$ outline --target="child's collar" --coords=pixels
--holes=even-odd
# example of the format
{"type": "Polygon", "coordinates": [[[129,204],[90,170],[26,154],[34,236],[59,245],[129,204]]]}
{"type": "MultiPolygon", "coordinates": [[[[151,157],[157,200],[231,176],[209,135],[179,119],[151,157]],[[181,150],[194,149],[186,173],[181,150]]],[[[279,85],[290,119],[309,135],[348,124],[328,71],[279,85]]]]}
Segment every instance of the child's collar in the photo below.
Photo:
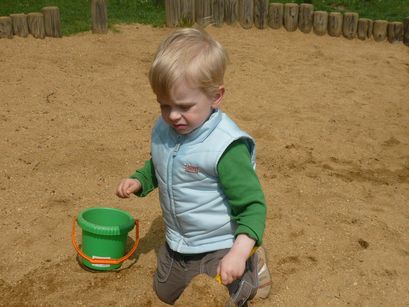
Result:
{"type": "Polygon", "coordinates": [[[199,143],[204,141],[211,133],[216,127],[222,118],[222,112],[218,108],[213,110],[213,111],[207,120],[200,126],[188,134],[185,135],[176,133],[176,132],[173,128],[169,127],[169,131],[172,138],[176,142],[180,142],[187,143],[185,142],[194,143],[199,143]]]}

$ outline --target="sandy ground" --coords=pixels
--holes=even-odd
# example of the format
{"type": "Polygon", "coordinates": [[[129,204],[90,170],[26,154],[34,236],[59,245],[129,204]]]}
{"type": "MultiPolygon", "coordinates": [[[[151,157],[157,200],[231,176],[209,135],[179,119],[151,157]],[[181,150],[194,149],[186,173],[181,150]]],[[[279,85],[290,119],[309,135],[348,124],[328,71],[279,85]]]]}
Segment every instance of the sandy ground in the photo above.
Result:
{"type": "MultiPolygon", "coordinates": [[[[272,294],[267,300],[251,302],[250,306],[409,306],[409,48],[401,44],[378,43],[279,30],[247,30],[226,26],[208,29],[228,50],[231,60],[225,80],[227,89],[223,109],[243,128],[256,138],[258,149],[257,170],[268,201],[268,218],[264,241],[273,278],[272,294]]],[[[139,25],[126,25],[106,35],[81,34],[59,39],[0,39],[0,251],[0,306],[41,306],[160,306],[151,288],[157,251],[163,240],[163,228],[156,192],[144,199],[120,200],[113,194],[118,181],[130,174],[148,158],[150,130],[159,111],[147,80],[148,68],[157,45],[172,30],[139,25]],[[126,210],[141,222],[140,243],[134,256],[116,272],[98,273],[87,272],[78,264],[75,252],[70,242],[72,219],[83,209],[102,205],[126,210]]]]}

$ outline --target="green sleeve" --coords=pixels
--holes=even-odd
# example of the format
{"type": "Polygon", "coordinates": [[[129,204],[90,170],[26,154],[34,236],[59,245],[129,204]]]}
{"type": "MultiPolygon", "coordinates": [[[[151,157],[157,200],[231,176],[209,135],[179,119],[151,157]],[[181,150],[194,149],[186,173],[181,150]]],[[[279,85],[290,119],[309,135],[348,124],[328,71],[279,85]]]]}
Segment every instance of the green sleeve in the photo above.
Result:
{"type": "Polygon", "coordinates": [[[146,161],[143,167],[135,171],[136,172],[129,177],[132,179],[136,179],[141,183],[142,187],[142,188],[139,192],[134,194],[140,197],[144,197],[154,190],[158,185],[153,163],[151,159],[146,161]]]}
{"type": "Polygon", "coordinates": [[[266,209],[265,198],[257,175],[252,165],[249,151],[247,146],[243,141],[239,140],[232,143],[226,150],[220,159],[217,167],[220,183],[228,200],[231,207],[232,219],[236,221],[238,225],[235,235],[246,234],[255,240],[258,247],[262,242],[262,238],[265,226],[266,214],[266,209]]]}

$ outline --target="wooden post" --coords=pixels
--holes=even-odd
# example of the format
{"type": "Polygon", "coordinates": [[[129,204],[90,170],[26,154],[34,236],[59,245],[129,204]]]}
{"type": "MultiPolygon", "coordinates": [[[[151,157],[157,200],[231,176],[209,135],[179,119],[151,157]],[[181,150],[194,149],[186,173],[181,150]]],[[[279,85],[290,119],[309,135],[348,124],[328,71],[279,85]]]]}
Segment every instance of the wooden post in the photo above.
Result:
{"type": "Polygon", "coordinates": [[[45,38],[44,17],[42,13],[36,12],[32,12],[34,13],[28,13],[27,16],[27,20],[29,32],[31,33],[33,37],[42,39],[45,38]]]}
{"type": "Polygon", "coordinates": [[[212,11],[213,20],[213,24],[216,26],[222,26],[224,22],[224,0],[211,0],[213,1],[212,5],[213,13],[212,11]]]}
{"type": "Polygon", "coordinates": [[[269,8],[268,20],[268,24],[271,28],[276,29],[278,29],[282,27],[283,23],[283,19],[284,5],[281,3],[270,3],[269,8]]]}
{"type": "Polygon", "coordinates": [[[369,19],[368,24],[368,39],[372,37],[373,27],[373,20],[371,19],[369,19]]]}
{"type": "Polygon", "coordinates": [[[269,0],[254,0],[254,23],[257,28],[262,29],[266,28],[268,24],[268,8],[269,0]]]}
{"type": "Polygon", "coordinates": [[[253,0],[239,0],[238,3],[238,19],[240,24],[244,29],[248,29],[252,27],[253,25],[254,8],[254,4],[253,0]]]}
{"type": "Polygon", "coordinates": [[[225,7],[224,18],[225,22],[230,25],[234,24],[237,20],[238,12],[238,0],[225,0],[225,2],[224,9],[225,7]]]}
{"type": "Polygon", "coordinates": [[[341,36],[342,32],[343,24],[343,17],[341,13],[337,12],[331,12],[330,14],[329,12],[328,25],[328,33],[330,36],[337,37],[341,36]]]}
{"type": "Polygon", "coordinates": [[[181,16],[180,5],[180,1],[178,0],[166,0],[165,3],[166,26],[169,27],[175,27],[179,25],[181,16]]]}
{"type": "Polygon", "coordinates": [[[409,17],[406,17],[404,20],[403,25],[404,23],[404,34],[403,41],[405,45],[409,46],[409,17]]]}
{"type": "Polygon", "coordinates": [[[299,9],[299,17],[298,26],[300,30],[304,33],[308,33],[311,32],[313,25],[313,16],[314,8],[312,4],[306,3],[301,3],[299,9]]]}
{"type": "Polygon", "coordinates": [[[373,37],[375,41],[380,42],[385,40],[387,36],[387,30],[388,22],[385,20],[375,20],[373,26],[373,37]]]}
{"type": "Polygon", "coordinates": [[[51,7],[45,7],[41,10],[44,16],[44,18],[45,32],[46,36],[55,37],[61,37],[61,33],[60,16],[59,8],[54,6],[49,6],[51,7]]]}
{"type": "Polygon", "coordinates": [[[7,16],[4,16],[0,17],[0,38],[13,38],[13,33],[12,22],[11,17],[7,16]]]}
{"type": "Polygon", "coordinates": [[[391,43],[399,42],[403,40],[403,23],[401,22],[389,22],[388,25],[387,31],[388,41],[391,43]]]}
{"type": "Polygon", "coordinates": [[[359,17],[358,13],[348,12],[344,14],[343,23],[343,33],[344,37],[348,39],[352,39],[356,37],[359,17]]]}
{"type": "Polygon", "coordinates": [[[179,23],[183,26],[191,26],[194,24],[195,20],[195,0],[180,0],[180,14],[179,23]]]}
{"type": "Polygon", "coordinates": [[[195,0],[195,19],[198,24],[203,27],[207,26],[208,24],[212,22],[212,1],[208,0],[195,0]]]}
{"type": "Polygon", "coordinates": [[[369,39],[369,30],[370,20],[366,18],[359,18],[358,23],[357,33],[357,37],[361,40],[366,40],[368,37],[369,39]]]}
{"type": "Polygon", "coordinates": [[[10,16],[12,21],[13,33],[15,35],[17,35],[21,37],[26,37],[28,36],[28,32],[27,15],[23,13],[19,14],[11,14],[10,16]]]}
{"type": "Polygon", "coordinates": [[[104,34],[108,32],[108,24],[107,9],[107,5],[106,0],[91,0],[91,9],[92,29],[92,33],[99,33],[104,34]]]}
{"type": "Polygon", "coordinates": [[[327,33],[328,23],[328,12],[324,11],[315,11],[313,17],[313,25],[314,33],[321,36],[326,34],[327,33]]]}
{"type": "Polygon", "coordinates": [[[299,5],[296,3],[286,3],[284,6],[284,26],[287,31],[292,32],[297,30],[298,25],[298,21],[299,5]]]}

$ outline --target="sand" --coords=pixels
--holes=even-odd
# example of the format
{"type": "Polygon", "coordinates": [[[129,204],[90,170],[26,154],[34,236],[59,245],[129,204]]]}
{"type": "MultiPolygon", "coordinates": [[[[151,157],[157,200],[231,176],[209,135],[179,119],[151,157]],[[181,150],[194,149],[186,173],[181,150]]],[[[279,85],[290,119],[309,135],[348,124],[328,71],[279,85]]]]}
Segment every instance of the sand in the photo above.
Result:
{"type": "Polygon", "coordinates": [[[176,307],[194,306],[201,307],[227,307],[229,300],[229,293],[227,289],[224,285],[220,284],[213,278],[209,276],[204,274],[200,274],[193,278],[189,285],[178,299],[175,304],[176,307]]]}
{"type": "MultiPolygon", "coordinates": [[[[272,294],[267,300],[251,302],[250,306],[408,306],[409,296],[409,48],[402,44],[380,43],[268,29],[262,30],[225,26],[207,30],[228,49],[231,61],[225,79],[226,93],[222,109],[257,140],[257,171],[267,199],[268,213],[264,242],[273,279],[272,294]]],[[[119,199],[113,194],[120,179],[129,175],[149,157],[150,130],[159,110],[147,80],[149,65],[157,45],[172,30],[141,25],[118,25],[115,31],[102,36],[85,33],[59,39],[12,38],[0,40],[0,218],[0,305],[89,306],[161,306],[151,288],[158,248],[163,242],[163,226],[156,192],[145,198],[119,199]],[[106,206],[126,210],[140,220],[140,242],[135,255],[116,272],[94,273],[82,269],[70,241],[72,220],[84,208],[106,206]]],[[[81,241],[80,230],[77,225],[77,241],[81,241]]]]}

